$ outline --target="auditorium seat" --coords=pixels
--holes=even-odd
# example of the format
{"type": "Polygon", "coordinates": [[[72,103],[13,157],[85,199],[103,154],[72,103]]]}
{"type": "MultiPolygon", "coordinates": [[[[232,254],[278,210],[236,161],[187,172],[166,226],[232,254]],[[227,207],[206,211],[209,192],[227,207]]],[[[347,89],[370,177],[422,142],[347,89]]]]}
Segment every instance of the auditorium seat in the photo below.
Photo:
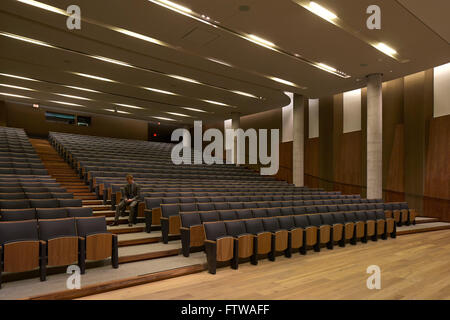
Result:
{"type": "Polygon", "coordinates": [[[217,262],[222,262],[234,260],[231,264],[232,268],[236,269],[239,267],[234,259],[235,255],[235,244],[233,237],[227,235],[226,227],[224,222],[211,222],[209,223],[204,223],[205,235],[206,238],[204,242],[205,244],[205,249],[207,257],[208,271],[212,274],[216,273],[217,262]]]}
{"type": "MultiPolygon", "coordinates": [[[[39,220],[39,239],[45,242],[46,246],[45,261],[46,261],[45,266],[51,267],[62,266],[66,266],[74,264],[78,264],[81,270],[82,261],[81,261],[84,256],[84,239],[77,236],[75,221],[73,218],[65,218],[63,219],[39,220]]],[[[84,269],[82,269],[80,273],[84,274],[84,269]]]]}
{"type": "Polygon", "coordinates": [[[69,217],[92,217],[93,215],[93,210],[92,208],[84,207],[70,207],[66,209],[69,217]]]}
{"type": "Polygon", "coordinates": [[[15,273],[33,270],[39,268],[40,270],[40,280],[45,282],[45,243],[39,241],[37,221],[35,220],[28,220],[30,221],[10,222],[0,222],[0,289],[2,282],[2,272],[10,272],[15,273]]]}
{"type": "Polygon", "coordinates": [[[11,209],[1,210],[0,214],[1,218],[1,221],[18,221],[31,220],[36,219],[36,210],[33,208],[29,208],[27,209],[11,209]]]}
{"type": "Polygon", "coordinates": [[[253,234],[255,236],[254,241],[254,249],[256,253],[254,259],[255,260],[251,262],[256,265],[260,256],[263,255],[268,255],[268,256],[272,254],[272,233],[264,229],[264,225],[263,224],[262,219],[252,219],[248,220],[244,220],[245,227],[247,233],[253,234]]]}
{"type": "Polygon", "coordinates": [[[275,261],[275,257],[277,252],[283,252],[286,257],[291,257],[290,253],[288,249],[288,231],[281,229],[277,218],[267,218],[263,220],[264,230],[271,232],[272,240],[272,250],[269,256],[269,261],[275,261]]]}
{"type": "Polygon", "coordinates": [[[103,260],[111,257],[111,263],[114,268],[118,268],[118,236],[107,231],[106,222],[105,217],[78,217],[80,218],[75,218],[77,231],[78,236],[85,240],[84,247],[79,249],[84,251],[84,255],[80,259],[81,264],[80,267],[82,273],[85,273],[85,261],[103,260]]]}
{"type": "Polygon", "coordinates": [[[38,221],[39,220],[44,219],[44,220],[55,219],[67,218],[67,212],[65,208],[36,208],[36,213],[38,221]]]}
{"type": "Polygon", "coordinates": [[[241,259],[251,258],[251,263],[256,266],[257,262],[257,255],[255,243],[257,247],[257,243],[255,240],[255,235],[247,232],[244,221],[225,221],[225,226],[227,235],[232,236],[234,240],[234,258],[233,262],[236,266],[236,269],[241,259]]]}
{"type": "Polygon", "coordinates": [[[190,252],[191,248],[204,246],[204,237],[205,239],[204,228],[202,222],[198,213],[180,213],[181,223],[181,227],[180,227],[182,246],[182,252],[185,257],[189,257],[190,252]]]}

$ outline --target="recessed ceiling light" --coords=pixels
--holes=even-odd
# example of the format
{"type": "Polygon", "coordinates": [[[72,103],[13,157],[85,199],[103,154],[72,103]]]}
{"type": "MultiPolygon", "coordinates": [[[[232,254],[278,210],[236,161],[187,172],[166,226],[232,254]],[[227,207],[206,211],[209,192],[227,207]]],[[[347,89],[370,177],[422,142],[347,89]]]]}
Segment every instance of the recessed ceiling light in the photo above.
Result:
{"type": "Polygon", "coordinates": [[[374,47],[380,51],[390,56],[397,54],[397,51],[389,46],[382,42],[380,42],[374,45],[374,47]]]}
{"type": "Polygon", "coordinates": [[[17,35],[4,32],[0,32],[0,35],[18,40],[42,46],[48,47],[55,48],[55,47],[45,42],[29,38],[17,35]]]}
{"type": "Polygon", "coordinates": [[[240,91],[234,90],[232,91],[230,91],[236,94],[238,94],[244,96],[255,98],[259,98],[258,97],[252,94],[240,91]]]}
{"type": "Polygon", "coordinates": [[[223,106],[229,106],[229,105],[224,103],[211,100],[206,100],[202,99],[202,101],[212,104],[223,106]]]}
{"type": "Polygon", "coordinates": [[[102,93],[100,92],[95,90],[83,88],[74,86],[64,85],[64,87],[70,88],[83,91],[97,93],[102,93]]]}
{"type": "Polygon", "coordinates": [[[274,77],[269,77],[271,80],[287,85],[296,87],[295,83],[280,78],[274,77]]]}
{"type": "Polygon", "coordinates": [[[34,6],[45,10],[60,14],[67,16],[68,15],[66,11],[60,9],[49,5],[32,0],[17,0],[17,1],[34,6]]]}
{"type": "Polygon", "coordinates": [[[118,110],[117,109],[117,113],[126,114],[130,114],[132,113],[124,111],[118,110]]]}
{"type": "Polygon", "coordinates": [[[142,40],[159,45],[164,46],[166,46],[166,44],[161,41],[145,35],[141,34],[125,29],[113,27],[110,28],[110,29],[117,32],[142,40]]]}
{"type": "Polygon", "coordinates": [[[224,65],[230,67],[232,67],[232,65],[223,61],[213,58],[206,58],[209,60],[216,63],[224,65]]]}
{"type": "Polygon", "coordinates": [[[333,20],[337,18],[337,15],[330,11],[313,1],[310,1],[308,8],[307,6],[308,10],[309,10],[315,14],[328,21],[333,20]]]}
{"type": "Polygon", "coordinates": [[[2,76],[13,78],[24,80],[31,81],[41,82],[40,81],[35,79],[23,77],[21,76],[14,75],[2,73],[0,73],[1,77],[2,76]]]}
{"type": "Polygon", "coordinates": [[[178,4],[171,1],[165,0],[155,0],[157,1],[152,1],[150,2],[158,3],[158,2],[162,5],[166,7],[169,7],[169,9],[175,9],[188,13],[192,13],[192,10],[184,6],[178,4]]]}
{"type": "Polygon", "coordinates": [[[113,59],[105,57],[100,56],[90,55],[92,58],[106,62],[115,64],[128,67],[133,67],[132,65],[128,64],[128,63],[113,59]]]}
{"type": "Polygon", "coordinates": [[[197,112],[208,113],[207,111],[195,108],[187,107],[181,107],[181,108],[192,111],[197,112]]]}
{"type": "Polygon", "coordinates": [[[180,80],[192,83],[199,84],[200,84],[200,82],[196,80],[189,78],[181,76],[175,75],[170,75],[168,76],[179,80],[180,80]]]}
{"type": "Polygon", "coordinates": [[[114,103],[115,105],[124,107],[128,108],[139,109],[144,109],[144,108],[132,105],[118,103],[114,103]]]}
{"type": "Polygon", "coordinates": [[[319,68],[323,68],[322,69],[330,71],[335,72],[338,70],[334,68],[323,63],[318,63],[317,66],[318,64],[319,68]]]}
{"type": "Polygon", "coordinates": [[[184,114],[172,112],[166,112],[167,114],[176,115],[174,116],[188,117],[192,117],[192,116],[184,114]]]}
{"type": "Polygon", "coordinates": [[[50,100],[49,101],[54,103],[66,105],[71,106],[85,107],[83,106],[78,104],[72,103],[62,101],[58,101],[50,100]]]}
{"type": "Polygon", "coordinates": [[[93,79],[102,81],[111,82],[116,82],[116,81],[109,79],[97,76],[81,73],[75,72],[74,72],[72,73],[83,77],[84,77],[93,79]]]}
{"type": "Polygon", "coordinates": [[[176,95],[175,93],[168,91],[152,88],[146,87],[142,87],[145,89],[150,91],[159,93],[163,94],[172,95],[176,95]]]}
{"type": "Polygon", "coordinates": [[[0,96],[1,95],[12,97],[21,98],[25,98],[30,99],[30,97],[19,95],[7,93],[0,92],[0,96]]]}
{"type": "Polygon", "coordinates": [[[150,116],[153,118],[161,120],[174,121],[175,121],[177,120],[169,118],[157,116],[150,116]]]}
{"type": "Polygon", "coordinates": [[[36,90],[24,87],[17,86],[13,85],[5,84],[0,83],[0,86],[16,89],[30,91],[36,91],[36,90]]]}
{"type": "Polygon", "coordinates": [[[257,36],[252,34],[249,34],[248,36],[249,40],[250,40],[257,43],[258,44],[268,46],[270,47],[274,47],[275,45],[274,43],[257,36]]]}
{"type": "Polygon", "coordinates": [[[53,94],[69,98],[84,100],[91,100],[91,99],[83,97],[76,96],[64,94],[55,93],[53,94]]]}

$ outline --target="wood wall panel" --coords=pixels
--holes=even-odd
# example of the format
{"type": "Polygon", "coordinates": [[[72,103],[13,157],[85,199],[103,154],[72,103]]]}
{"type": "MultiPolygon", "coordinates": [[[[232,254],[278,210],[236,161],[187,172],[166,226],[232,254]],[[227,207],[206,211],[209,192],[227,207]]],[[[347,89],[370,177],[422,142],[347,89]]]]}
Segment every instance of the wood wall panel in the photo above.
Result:
{"type": "Polygon", "coordinates": [[[387,168],[387,172],[385,185],[386,185],[385,189],[391,191],[399,193],[404,193],[404,128],[403,124],[398,124],[395,128],[393,143],[391,144],[390,157],[387,168]]]}
{"type": "Polygon", "coordinates": [[[434,118],[430,121],[428,145],[426,159],[426,171],[424,199],[424,211],[427,215],[435,217],[442,217],[445,221],[450,221],[450,115],[434,118]]]}
{"type": "MultiPolygon", "coordinates": [[[[31,105],[6,102],[7,112],[7,125],[10,127],[24,128],[28,135],[43,137],[47,136],[49,131],[72,133],[128,139],[148,140],[148,128],[147,121],[137,120],[111,116],[91,114],[91,127],[86,127],[46,121],[45,116],[45,111],[43,108],[37,109],[32,108],[31,105]]],[[[66,113],[77,114],[76,112],[71,112],[69,108],[66,113]]]]}
{"type": "Polygon", "coordinates": [[[6,106],[4,101],[0,101],[0,126],[7,126],[7,113],[6,106]]]}

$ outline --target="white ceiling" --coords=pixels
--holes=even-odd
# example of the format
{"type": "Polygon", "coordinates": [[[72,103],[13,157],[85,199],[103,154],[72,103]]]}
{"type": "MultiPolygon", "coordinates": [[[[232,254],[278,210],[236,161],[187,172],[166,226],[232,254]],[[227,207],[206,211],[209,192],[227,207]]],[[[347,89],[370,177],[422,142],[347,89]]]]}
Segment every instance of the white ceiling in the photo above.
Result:
{"type": "Polygon", "coordinates": [[[319,3],[337,14],[346,24],[367,37],[390,44],[409,62],[401,63],[380,52],[346,31],[322,19],[290,0],[184,0],[177,2],[198,13],[208,15],[233,33],[204,24],[145,0],[62,0],[56,1],[44,0],[40,2],[64,9],[73,4],[80,6],[82,18],[92,22],[82,21],[81,30],[70,31],[66,27],[66,17],[12,0],[3,0],[0,12],[0,32],[7,32],[46,42],[66,50],[43,47],[0,36],[0,73],[13,74],[43,80],[38,82],[0,77],[0,82],[39,90],[35,92],[0,87],[0,91],[32,97],[32,101],[51,106],[58,106],[52,100],[81,104],[86,107],[62,107],[68,109],[110,114],[106,109],[114,108],[113,102],[138,106],[144,110],[116,107],[133,114],[119,116],[157,121],[153,116],[168,117],[183,123],[198,119],[214,121],[230,118],[230,113],[238,111],[244,115],[280,107],[289,104],[289,99],[282,91],[292,91],[313,98],[364,87],[364,75],[376,72],[382,72],[386,81],[448,62],[450,57],[448,38],[449,23],[441,12],[448,12],[449,1],[439,1],[442,8],[427,9],[417,0],[382,1],[378,0],[318,0],[319,3]],[[233,31],[255,34],[271,41],[287,52],[297,53],[311,60],[326,63],[350,75],[349,79],[344,79],[286,55],[267,49],[236,36],[233,31]],[[367,30],[366,25],[366,7],[377,3],[382,9],[382,30],[367,30]],[[105,25],[119,27],[146,35],[168,43],[171,47],[160,46],[110,30],[105,25]],[[87,55],[98,55],[126,62],[142,69],[130,68],[93,59],[87,55]],[[106,82],[80,77],[69,72],[79,72],[114,79],[117,83],[106,82]],[[208,85],[200,85],[174,79],[164,74],[175,74],[191,78],[208,85]],[[166,95],[143,90],[141,86],[176,92],[179,96],[166,95]],[[278,77],[295,83],[300,87],[287,86],[271,80],[268,76],[278,77]],[[89,93],[60,86],[69,85],[97,90],[102,93],[89,93]],[[235,94],[228,90],[239,90],[263,98],[256,99],[235,94]],[[81,96],[94,100],[86,101],[59,96],[53,93],[81,96]],[[211,57],[230,63],[231,67],[208,61],[204,57],[211,57]],[[225,103],[233,107],[218,106],[201,100],[211,100],[225,103]],[[188,118],[167,114],[166,112],[182,113],[196,118],[188,118]],[[202,109],[209,113],[202,113],[186,110],[181,107],[202,109]],[[250,6],[248,11],[238,10],[241,5],[250,6]]]}

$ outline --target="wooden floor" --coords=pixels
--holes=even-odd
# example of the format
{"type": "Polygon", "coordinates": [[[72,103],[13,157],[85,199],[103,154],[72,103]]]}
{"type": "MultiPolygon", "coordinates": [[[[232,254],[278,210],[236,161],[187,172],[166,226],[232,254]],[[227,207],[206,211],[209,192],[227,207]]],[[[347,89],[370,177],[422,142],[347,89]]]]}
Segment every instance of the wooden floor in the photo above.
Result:
{"type": "Polygon", "coordinates": [[[205,272],[91,296],[83,299],[243,299],[450,299],[450,229],[425,233],[406,235],[392,239],[353,246],[348,245],[344,248],[335,247],[333,251],[324,249],[319,253],[310,252],[305,256],[295,255],[290,259],[279,257],[275,263],[263,259],[258,266],[253,266],[248,263],[239,265],[239,271],[228,268],[218,268],[216,276],[205,272]],[[369,290],[366,286],[368,275],[365,270],[371,265],[378,265],[381,269],[381,290],[369,290]]]}

